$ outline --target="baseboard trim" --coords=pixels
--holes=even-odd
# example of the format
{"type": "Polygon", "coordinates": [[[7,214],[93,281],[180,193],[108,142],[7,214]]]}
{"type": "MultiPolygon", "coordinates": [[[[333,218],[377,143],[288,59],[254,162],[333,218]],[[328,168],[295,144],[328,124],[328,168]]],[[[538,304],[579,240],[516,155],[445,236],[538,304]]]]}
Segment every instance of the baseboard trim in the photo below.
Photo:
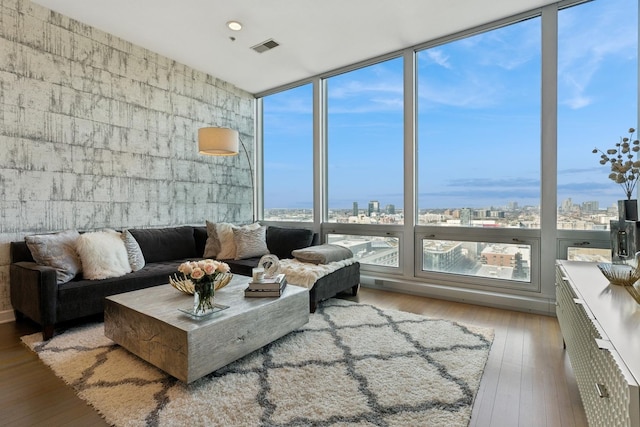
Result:
{"type": "Polygon", "coordinates": [[[7,310],[3,311],[0,311],[0,323],[8,323],[14,321],[15,321],[15,314],[13,310],[7,310]]]}
{"type": "Polygon", "coordinates": [[[556,317],[555,304],[555,299],[535,296],[508,294],[475,289],[453,287],[449,286],[392,279],[369,276],[362,274],[361,279],[361,285],[368,288],[399,292],[412,295],[421,296],[464,303],[539,314],[552,316],[556,317]]]}

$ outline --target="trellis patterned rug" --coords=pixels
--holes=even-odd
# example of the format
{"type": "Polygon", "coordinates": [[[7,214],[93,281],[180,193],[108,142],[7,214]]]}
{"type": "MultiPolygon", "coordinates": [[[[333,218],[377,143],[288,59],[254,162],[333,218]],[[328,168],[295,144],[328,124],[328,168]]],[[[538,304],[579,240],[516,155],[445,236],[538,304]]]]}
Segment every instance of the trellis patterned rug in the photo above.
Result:
{"type": "Polygon", "coordinates": [[[111,424],[119,426],[191,425],[196,426],[467,426],[493,338],[493,330],[449,322],[404,312],[388,310],[332,298],[321,305],[308,324],[271,344],[189,385],[184,384],[131,354],[103,336],[103,324],[93,324],[65,331],[47,342],[42,342],[40,333],[21,338],[56,374],[69,384],[111,424]]]}

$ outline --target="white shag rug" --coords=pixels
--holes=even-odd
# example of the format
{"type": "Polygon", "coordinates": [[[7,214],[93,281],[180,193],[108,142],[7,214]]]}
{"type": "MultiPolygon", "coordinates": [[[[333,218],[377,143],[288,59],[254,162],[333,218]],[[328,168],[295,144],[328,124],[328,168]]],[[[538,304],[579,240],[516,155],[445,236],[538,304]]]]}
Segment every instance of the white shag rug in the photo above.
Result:
{"type": "Polygon", "coordinates": [[[184,384],[126,351],[104,336],[102,323],[67,330],[44,343],[39,333],[22,337],[23,342],[29,347],[85,400],[101,413],[108,423],[119,426],[428,426],[467,426],[493,338],[491,329],[470,326],[338,299],[330,299],[320,305],[308,324],[267,346],[189,385],[184,384]]]}

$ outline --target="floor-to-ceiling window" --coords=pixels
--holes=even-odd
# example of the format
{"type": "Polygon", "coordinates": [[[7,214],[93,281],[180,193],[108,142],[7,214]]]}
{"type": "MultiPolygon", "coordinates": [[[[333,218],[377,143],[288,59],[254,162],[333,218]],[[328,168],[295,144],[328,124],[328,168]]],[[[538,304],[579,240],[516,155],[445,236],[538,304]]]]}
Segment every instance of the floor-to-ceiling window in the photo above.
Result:
{"type": "Polygon", "coordinates": [[[615,214],[609,206],[623,195],[592,151],[594,147],[607,149],[637,123],[637,42],[638,6],[636,0],[602,0],[580,3],[569,0],[398,52],[397,56],[364,63],[312,80],[317,97],[315,120],[317,187],[320,191],[322,218],[314,218],[327,241],[349,246],[362,261],[362,271],[388,283],[406,280],[429,284],[480,288],[521,295],[541,292],[540,299],[553,298],[552,259],[592,251],[593,246],[608,248],[607,221],[600,216],[615,214]],[[578,229],[595,210],[600,217],[590,216],[594,231],[578,229]],[[558,115],[548,107],[556,104],[556,53],[558,57],[557,80],[558,115]],[[566,238],[566,233],[589,233],[593,235],[566,238]],[[549,174],[558,180],[558,188],[545,179],[549,174]],[[598,196],[600,190],[613,197],[608,202],[598,196]],[[403,81],[415,72],[415,81],[403,81]],[[559,34],[556,46],[556,16],[559,34]],[[543,251],[546,265],[541,265],[543,251]]]}
{"type": "MultiPolygon", "coordinates": [[[[403,223],[404,190],[403,155],[404,146],[403,123],[403,59],[399,57],[327,78],[327,135],[328,221],[337,223],[390,225],[403,223]]],[[[327,237],[329,242],[349,246],[362,264],[397,267],[399,238],[385,235],[347,235],[331,232],[327,237]]]]}
{"type": "Polygon", "coordinates": [[[328,203],[328,222],[372,224],[395,224],[403,222],[403,113],[403,83],[402,58],[396,58],[331,77],[326,80],[327,90],[328,203]]]}
{"type": "Polygon", "coordinates": [[[263,219],[270,221],[313,221],[313,123],[312,84],[297,87],[262,98],[263,120],[263,171],[264,204],[263,219]]]}
{"type": "Polygon", "coordinates": [[[541,21],[538,17],[423,50],[417,53],[418,98],[418,225],[458,228],[461,239],[443,240],[436,234],[422,239],[421,270],[426,271],[487,277],[522,282],[530,282],[531,243],[495,241],[490,233],[467,239],[468,233],[459,228],[472,227],[490,230],[502,228],[539,229],[540,225],[540,167],[541,21]]]}
{"type": "MultiPolygon", "coordinates": [[[[611,163],[600,164],[601,155],[621,142],[621,138],[629,137],[628,128],[637,128],[638,64],[638,0],[609,0],[591,2],[559,11],[558,18],[558,198],[558,230],[585,231],[609,230],[609,221],[618,218],[616,200],[627,198],[622,188],[608,177],[611,172],[611,163]],[[601,150],[593,154],[594,147],[601,150]]],[[[567,255],[569,259],[600,261],[610,259],[609,248],[597,248],[591,241],[595,237],[568,239],[567,255]]],[[[629,153],[635,161],[636,152],[623,153],[625,162],[629,153]]]]}

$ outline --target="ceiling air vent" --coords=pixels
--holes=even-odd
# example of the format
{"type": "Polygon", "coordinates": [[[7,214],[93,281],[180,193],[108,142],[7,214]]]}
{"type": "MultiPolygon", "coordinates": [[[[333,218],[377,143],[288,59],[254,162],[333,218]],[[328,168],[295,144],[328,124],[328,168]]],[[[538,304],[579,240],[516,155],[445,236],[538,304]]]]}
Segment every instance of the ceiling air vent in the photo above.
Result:
{"type": "Polygon", "coordinates": [[[265,52],[279,46],[279,43],[273,40],[274,39],[269,39],[250,48],[257,52],[261,53],[265,52]]]}

